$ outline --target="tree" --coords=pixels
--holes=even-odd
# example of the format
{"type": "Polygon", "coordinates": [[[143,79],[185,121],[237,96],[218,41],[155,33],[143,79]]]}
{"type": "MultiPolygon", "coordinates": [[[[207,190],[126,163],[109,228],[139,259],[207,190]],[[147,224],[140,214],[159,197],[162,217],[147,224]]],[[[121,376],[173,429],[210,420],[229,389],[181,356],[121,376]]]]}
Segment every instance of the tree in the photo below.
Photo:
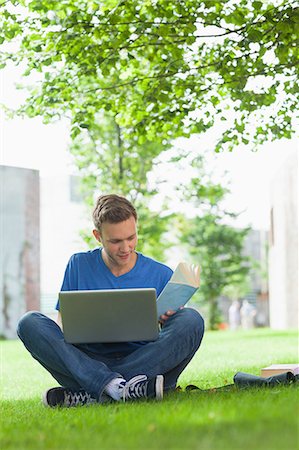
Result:
{"type": "MultiPolygon", "coordinates": [[[[155,187],[149,186],[148,179],[148,174],[153,168],[155,158],[170,146],[146,141],[141,146],[137,141],[134,135],[128,136],[124,134],[122,129],[117,123],[113,115],[106,112],[104,115],[100,113],[96,115],[95,123],[87,129],[83,130],[73,140],[70,150],[73,155],[83,181],[85,194],[88,191],[89,196],[93,194],[95,186],[103,192],[117,191],[129,197],[132,202],[140,202],[143,197],[155,195],[156,191],[155,187]]],[[[93,204],[93,198],[89,198],[91,204],[93,204]]]]}
{"type": "Polygon", "coordinates": [[[199,292],[200,298],[209,305],[209,325],[211,329],[215,329],[219,321],[218,298],[228,286],[241,287],[246,281],[249,271],[249,258],[243,255],[244,239],[250,229],[239,230],[226,223],[228,218],[233,219],[236,215],[221,209],[221,203],[228,191],[225,187],[215,183],[211,180],[203,185],[201,179],[207,175],[202,158],[196,158],[192,164],[198,171],[198,176],[191,179],[190,185],[185,192],[188,200],[192,200],[196,208],[196,216],[191,219],[182,218],[180,227],[181,239],[187,246],[188,250],[196,262],[200,264],[201,270],[201,286],[199,292]]]}
{"type": "MultiPolygon", "coordinates": [[[[156,188],[149,185],[148,176],[154,165],[155,157],[169,146],[161,144],[156,144],[147,141],[139,145],[134,136],[123,136],[122,129],[115,121],[112,115],[106,112],[105,114],[98,114],[95,124],[80,132],[73,141],[70,150],[73,155],[80,174],[81,190],[86,203],[91,206],[93,205],[95,192],[99,194],[114,192],[125,196],[132,201],[137,210],[139,219],[139,229],[138,250],[142,251],[148,255],[160,260],[164,261],[164,251],[170,244],[163,238],[167,230],[171,214],[160,211],[154,212],[150,210],[149,203],[156,193],[156,188]]],[[[81,235],[88,244],[92,245],[93,241],[88,234],[83,231],[81,235]]]]}
{"type": "Polygon", "coordinates": [[[147,141],[161,142],[194,133],[201,133],[223,120],[223,132],[215,149],[230,148],[240,143],[256,145],[266,140],[284,137],[290,138],[295,129],[293,117],[298,105],[298,33],[299,10],[297,1],[276,0],[264,2],[257,0],[230,1],[196,0],[169,1],[119,0],[3,0],[0,22],[0,44],[14,42],[18,47],[17,51],[5,47],[0,60],[2,67],[9,61],[27,66],[23,75],[38,74],[29,96],[18,112],[33,116],[41,115],[47,121],[66,116],[71,120],[73,138],[84,128],[94,125],[98,111],[110,111],[126,135],[134,133],[140,143],[147,141]]]}

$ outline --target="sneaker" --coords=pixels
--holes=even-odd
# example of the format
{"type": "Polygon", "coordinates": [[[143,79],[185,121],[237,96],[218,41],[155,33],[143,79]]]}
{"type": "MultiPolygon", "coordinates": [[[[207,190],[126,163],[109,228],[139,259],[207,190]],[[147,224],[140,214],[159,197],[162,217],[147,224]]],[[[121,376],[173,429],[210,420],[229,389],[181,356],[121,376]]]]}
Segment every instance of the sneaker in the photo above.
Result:
{"type": "Polygon", "coordinates": [[[130,400],[134,400],[142,398],[154,398],[158,400],[163,400],[163,391],[164,379],[163,375],[158,375],[154,378],[148,380],[146,375],[138,375],[126,382],[126,383],[122,391],[122,399],[124,402],[130,400]]]}
{"type": "Polygon", "coordinates": [[[97,402],[94,398],[84,390],[76,391],[69,389],[61,387],[55,387],[57,388],[52,388],[46,391],[43,396],[43,405],[51,407],[70,407],[88,405],[97,402]]]}

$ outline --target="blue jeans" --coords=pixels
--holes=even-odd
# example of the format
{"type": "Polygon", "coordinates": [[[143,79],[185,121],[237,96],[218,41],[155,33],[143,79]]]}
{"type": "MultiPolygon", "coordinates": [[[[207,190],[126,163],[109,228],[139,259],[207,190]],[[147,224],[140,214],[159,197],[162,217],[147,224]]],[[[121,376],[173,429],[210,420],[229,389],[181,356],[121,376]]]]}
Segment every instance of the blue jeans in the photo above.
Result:
{"type": "Polygon", "coordinates": [[[121,376],[127,380],[139,374],[144,374],[151,378],[159,374],[164,375],[164,391],[170,390],[175,388],[178,377],[190,361],[199,347],[204,333],[204,321],[198,312],[190,308],[183,308],[167,320],[160,332],[157,340],[149,342],[129,354],[118,353],[113,356],[102,355],[100,351],[101,344],[97,344],[97,353],[88,352],[83,346],[70,344],[65,342],[62,330],[53,320],[38,312],[29,312],[24,315],[19,322],[17,330],[18,335],[31,355],[47,370],[51,373],[61,386],[67,387],[76,390],[83,389],[93,396],[99,402],[104,402],[107,396],[103,392],[107,384],[113,379],[121,376]]]}

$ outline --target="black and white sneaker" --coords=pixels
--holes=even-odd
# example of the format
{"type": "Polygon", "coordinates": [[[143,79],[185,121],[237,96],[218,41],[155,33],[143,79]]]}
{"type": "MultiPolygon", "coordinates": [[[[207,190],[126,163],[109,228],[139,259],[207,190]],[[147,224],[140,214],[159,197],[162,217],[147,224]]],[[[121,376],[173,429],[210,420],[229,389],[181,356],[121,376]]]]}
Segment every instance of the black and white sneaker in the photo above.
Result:
{"type": "Polygon", "coordinates": [[[122,400],[125,402],[131,400],[136,400],[142,398],[153,398],[157,400],[163,400],[163,391],[164,379],[163,375],[158,375],[154,378],[148,380],[147,375],[138,375],[126,382],[126,383],[122,390],[122,400]]]}
{"type": "Polygon", "coordinates": [[[96,399],[94,398],[84,390],[74,391],[74,390],[61,387],[55,387],[57,388],[52,388],[46,391],[43,396],[43,405],[51,407],[72,407],[79,406],[88,405],[96,403],[96,399]]]}

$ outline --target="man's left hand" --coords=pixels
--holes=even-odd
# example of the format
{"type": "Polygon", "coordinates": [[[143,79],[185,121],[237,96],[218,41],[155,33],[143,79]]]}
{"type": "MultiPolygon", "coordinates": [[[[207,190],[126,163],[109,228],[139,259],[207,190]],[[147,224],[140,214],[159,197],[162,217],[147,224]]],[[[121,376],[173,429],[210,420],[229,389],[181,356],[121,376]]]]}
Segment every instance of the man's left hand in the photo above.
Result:
{"type": "Polygon", "coordinates": [[[159,319],[159,323],[162,325],[164,325],[167,320],[177,312],[177,311],[172,310],[168,310],[168,311],[161,315],[159,319]]]}

